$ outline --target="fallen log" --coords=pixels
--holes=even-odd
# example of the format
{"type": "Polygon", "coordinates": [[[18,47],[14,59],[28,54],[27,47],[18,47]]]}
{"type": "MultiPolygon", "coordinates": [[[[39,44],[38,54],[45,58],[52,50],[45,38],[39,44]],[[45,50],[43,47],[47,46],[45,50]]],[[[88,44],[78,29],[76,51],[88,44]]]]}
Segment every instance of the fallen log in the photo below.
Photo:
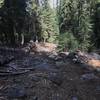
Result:
{"type": "Polygon", "coordinates": [[[16,52],[22,51],[21,48],[14,48],[4,47],[0,47],[0,51],[6,51],[11,52],[9,51],[13,52],[11,51],[16,52]]]}
{"type": "Polygon", "coordinates": [[[34,68],[17,68],[20,70],[28,70],[32,71],[36,69],[34,68]]]}
{"type": "Polygon", "coordinates": [[[8,71],[0,71],[0,76],[10,76],[17,75],[24,74],[30,71],[31,70],[27,70],[23,71],[16,72],[8,71]]]}
{"type": "Polygon", "coordinates": [[[23,53],[24,55],[28,53],[27,52],[25,48],[14,48],[4,47],[0,47],[0,52],[1,54],[4,53],[14,54],[17,53],[22,55],[23,53]]]}

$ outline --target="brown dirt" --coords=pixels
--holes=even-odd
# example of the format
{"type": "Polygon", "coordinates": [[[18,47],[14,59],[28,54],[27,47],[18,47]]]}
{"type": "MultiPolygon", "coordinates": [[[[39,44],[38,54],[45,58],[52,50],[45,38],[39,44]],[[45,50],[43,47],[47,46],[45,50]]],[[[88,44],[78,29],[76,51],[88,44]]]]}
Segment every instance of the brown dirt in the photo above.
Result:
{"type": "MultiPolygon", "coordinates": [[[[58,61],[54,61],[54,59],[47,58],[49,57],[45,55],[37,55],[39,54],[33,55],[28,55],[26,56],[18,54],[20,55],[14,57],[16,57],[16,59],[14,62],[17,66],[18,68],[22,67],[23,68],[35,68],[35,70],[31,70],[28,72],[24,74],[8,76],[0,76],[0,100],[100,100],[100,73],[90,71],[82,66],[78,64],[75,64],[71,61],[67,59],[63,61],[63,60],[58,61]],[[18,96],[14,97],[12,93],[13,92],[9,91],[12,87],[20,87],[24,88],[24,93],[26,95],[18,96]],[[83,74],[87,74],[88,73],[93,73],[97,78],[87,79],[83,79],[81,78],[83,74]],[[57,65],[56,62],[57,62],[61,63],[57,65]],[[12,92],[11,93],[9,93],[8,92],[12,92]]],[[[14,54],[13,55],[17,55],[15,54],[14,54]]]]}

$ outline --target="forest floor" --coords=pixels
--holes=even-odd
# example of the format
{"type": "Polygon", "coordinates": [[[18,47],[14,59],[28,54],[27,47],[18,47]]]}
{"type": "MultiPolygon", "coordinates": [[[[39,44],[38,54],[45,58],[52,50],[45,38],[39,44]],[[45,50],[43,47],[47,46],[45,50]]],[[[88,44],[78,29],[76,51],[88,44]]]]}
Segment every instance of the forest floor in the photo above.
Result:
{"type": "Polygon", "coordinates": [[[7,64],[6,67],[0,66],[0,100],[100,100],[100,73],[98,72],[90,71],[90,70],[83,67],[79,64],[77,64],[73,63],[70,59],[63,59],[57,60],[51,59],[48,55],[44,54],[30,54],[26,55],[18,53],[2,52],[0,52],[0,55],[5,57],[6,56],[14,56],[14,60],[13,61],[9,63],[9,68],[7,64]],[[23,70],[24,71],[23,73],[15,74],[9,74],[8,72],[5,74],[3,74],[3,71],[11,71],[15,72],[18,71],[18,72],[23,70]]]}

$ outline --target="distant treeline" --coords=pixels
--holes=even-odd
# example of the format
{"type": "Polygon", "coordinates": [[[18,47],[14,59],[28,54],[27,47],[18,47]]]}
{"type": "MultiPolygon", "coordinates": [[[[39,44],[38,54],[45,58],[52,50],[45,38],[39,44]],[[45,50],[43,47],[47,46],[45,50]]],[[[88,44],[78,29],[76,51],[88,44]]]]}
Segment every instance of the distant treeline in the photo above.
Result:
{"type": "Polygon", "coordinates": [[[0,45],[14,45],[19,46],[24,44],[31,40],[35,41],[44,42],[54,42],[59,43],[59,49],[64,50],[62,49],[67,48],[69,50],[73,50],[77,49],[88,50],[96,49],[100,48],[100,4],[99,0],[56,0],[56,2],[57,6],[52,9],[50,6],[50,0],[0,0],[0,45]]]}
{"type": "Polygon", "coordinates": [[[72,50],[75,49],[79,48],[83,50],[90,50],[100,48],[100,4],[99,0],[58,0],[58,8],[59,24],[59,28],[60,32],[62,35],[60,36],[60,40],[64,41],[59,43],[62,45],[63,44],[67,47],[72,50]],[[64,37],[66,38],[62,38],[62,36],[64,37]]]}

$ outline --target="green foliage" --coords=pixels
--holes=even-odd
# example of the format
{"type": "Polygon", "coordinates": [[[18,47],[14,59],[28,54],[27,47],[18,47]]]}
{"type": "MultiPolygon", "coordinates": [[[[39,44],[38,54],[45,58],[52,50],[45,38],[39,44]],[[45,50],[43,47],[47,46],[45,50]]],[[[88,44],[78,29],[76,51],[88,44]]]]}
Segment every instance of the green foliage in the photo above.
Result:
{"type": "Polygon", "coordinates": [[[66,48],[70,50],[74,50],[78,48],[85,51],[91,48],[100,48],[100,0],[56,0],[57,6],[57,7],[52,9],[50,6],[50,0],[0,0],[0,42],[3,44],[20,44],[23,37],[25,37],[26,38],[22,40],[29,41],[31,38],[34,41],[38,40],[39,42],[43,41],[50,42],[54,42],[59,43],[60,48],[62,49],[66,47],[66,48]],[[94,42],[94,43],[92,42],[93,40],[94,42]]]}
{"type": "Polygon", "coordinates": [[[59,22],[60,28],[59,26],[60,33],[62,33],[71,32],[75,38],[76,38],[79,43],[80,47],[79,45],[80,49],[84,50],[88,50],[88,48],[91,44],[91,36],[93,32],[92,28],[93,24],[91,23],[92,21],[91,22],[91,17],[93,13],[92,14],[93,9],[92,11],[93,8],[92,8],[94,1],[95,0],[90,1],[92,0],[83,0],[85,1],[81,0],[61,0],[59,9],[60,9],[58,13],[60,15],[59,18],[59,22]]]}
{"type": "Polygon", "coordinates": [[[3,5],[4,3],[4,0],[0,0],[0,9],[3,5]]]}
{"type": "Polygon", "coordinates": [[[1,34],[0,39],[1,37],[1,42],[6,44],[7,45],[13,45],[17,44],[18,45],[22,44],[22,42],[24,39],[23,37],[25,37],[25,41],[26,41],[26,38],[29,37],[28,42],[30,39],[34,39],[35,42],[36,38],[37,37],[38,37],[40,32],[40,28],[41,29],[39,24],[38,17],[37,5],[35,0],[4,0],[4,4],[3,5],[0,9],[0,18],[1,16],[0,23],[0,30],[1,34]]]}
{"type": "Polygon", "coordinates": [[[74,51],[79,48],[79,44],[77,40],[73,35],[72,33],[62,33],[64,34],[60,34],[58,37],[59,43],[59,48],[57,48],[61,51],[65,49],[69,50],[70,51],[74,51]]]}
{"type": "Polygon", "coordinates": [[[42,29],[41,32],[42,36],[44,40],[45,41],[50,42],[54,42],[55,40],[55,34],[56,34],[58,30],[57,29],[59,28],[57,28],[56,13],[55,9],[52,9],[49,4],[49,0],[45,0],[41,2],[44,4],[40,7],[40,21],[42,29]]]}
{"type": "Polygon", "coordinates": [[[1,16],[0,23],[0,34],[1,32],[0,38],[2,38],[1,41],[2,43],[7,44],[13,44],[14,46],[16,39],[17,36],[18,38],[20,37],[16,35],[21,35],[22,29],[23,31],[24,21],[26,11],[25,9],[26,5],[24,1],[26,1],[24,0],[23,1],[22,3],[20,0],[15,1],[17,0],[4,0],[3,6],[0,8],[0,18],[1,16]]]}

